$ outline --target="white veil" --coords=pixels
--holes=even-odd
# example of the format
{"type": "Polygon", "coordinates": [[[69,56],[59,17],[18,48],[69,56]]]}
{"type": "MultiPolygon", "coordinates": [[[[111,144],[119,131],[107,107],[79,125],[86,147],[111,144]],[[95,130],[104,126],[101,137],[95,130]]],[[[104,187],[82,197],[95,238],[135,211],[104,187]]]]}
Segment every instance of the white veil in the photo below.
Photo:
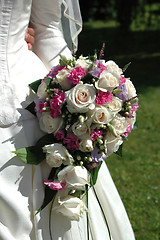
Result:
{"type": "Polygon", "coordinates": [[[75,51],[76,49],[77,51],[78,43],[78,36],[82,29],[82,20],[80,11],[79,0],[62,0],[62,14],[61,29],[63,33],[65,40],[70,50],[73,50],[73,46],[75,51]]]}

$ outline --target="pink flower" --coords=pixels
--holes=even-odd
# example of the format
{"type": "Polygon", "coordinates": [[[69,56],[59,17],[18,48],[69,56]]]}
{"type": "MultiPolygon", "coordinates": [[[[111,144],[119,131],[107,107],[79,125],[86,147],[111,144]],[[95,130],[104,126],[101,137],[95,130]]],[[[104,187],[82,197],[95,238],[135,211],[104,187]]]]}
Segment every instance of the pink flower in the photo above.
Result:
{"type": "Polygon", "coordinates": [[[126,130],[122,135],[122,136],[127,137],[128,137],[128,136],[132,129],[131,125],[128,123],[128,126],[126,130]]]}
{"type": "Polygon", "coordinates": [[[98,137],[102,139],[103,137],[103,131],[101,130],[96,130],[96,131],[92,129],[91,132],[91,139],[92,141],[96,141],[98,137]]]}
{"type": "Polygon", "coordinates": [[[67,78],[69,82],[69,83],[78,84],[80,82],[81,78],[83,78],[87,73],[87,71],[80,66],[81,67],[76,67],[71,71],[69,73],[67,77],[67,78]]]}
{"type": "Polygon", "coordinates": [[[35,111],[38,119],[40,119],[40,118],[42,114],[42,112],[46,112],[43,110],[41,110],[45,107],[48,107],[48,103],[46,101],[45,103],[45,98],[40,98],[42,99],[36,99],[34,100],[35,106],[35,111]]]}
{"type": "Polygon", "coordinates": [[[50,113],[53,119],[54,118],[55,118],[59,116],[59,114],[60,116],[62,112],[61,111],[61,106],[62,105],[58,104],[57,99],[51,99],[50,102],[50,106],[51,110],[50,113]]]}
{"type": "Polygon", "coordinates": [[[65,187],[66,183],[62,182],[63,183],[58,182],[54,182],[50,180],[44,179],[44,184],[48,186],[49,188],[53,190],[64,191],[65,189],[65,187]]]}
{"type": "Polygon", "coordinates": [[[104,92],[100,90],[98,90],[98,95],[96,96],[95,103],[99,105],[103,105],[104,104],[112,101],[113,94],[108,91],[106,92],[104,92]]]}
{"type": "Polygon", "coordinates": [[[65,101],[66,100],[65,96],[65,92],[60,92],[59,94],[59,98],[61,102],[61,103],[65,101]]]}
{"type": "Polygon", "coordinates": [[[55,108],[55,109],[50,111],[50,114],[52,118],[56,118],[62,114],[61,108],[59,107],[55,108]]]}
{"type": "Polygon", "coordinates": [[[132,116],[134,111],[137,111],[138,107],[139,109],[138,100],[132,107],[129,113],[129,117],[131,117],[132,116]]]}
{"type": "Polygon", "coordinates": [[[126,82],[126,81],[125,77],[121,76],[121,78],[119,80],[119,86],[124,83],[126,82]]]}
{"type": "Polygon", "coordinates": [[[50,77],[55,78],[58,73],[63,69],[66,69],[66,66],[62,66],[58,65],[54,67],[53,67],[47,76],[50,77]]]}
{"type": "Polygon", "coordinates": [[[78,150],[79,148],[79,143],[77,138],[76,135],[75,135],[72,133],[65,138],[64,139],[63,143],[66,144],[67,144],[68,149],[73,150],[78,150]]]}
{"type": "Polygon", "coordinates": [[[50,99],[50,106],[51,110],[50,113],[53,119],[54,118],[55,118],[62,114],[61,109],[61,103],[65,101],[65,93],[60,91],[58,93],[54,93],[54,98],[50,99]]]}
{"type": "Polygon", "coordinates": [[[40,112],[44,112],[47,111],[43,109],[47,107],[48,107],[48,103],[46,102],[40,102],[39,105],[39,110],[40,112]]]}
{"type": "Polygon", "coordinates": [[[57,140],[60,140],[64,139],[65,135],[63,130],[59,130],[56,132],[56,136],[57,140]]]}
{"type": "Polygon", "coordinates": [[[91,169],[93,169],[99,166],[100,164],[100,162],[93,162],[95,163],[91,163],[89,167],[91,169]]]}
{"type": "Polygon", "coordinates": [[[61,105],[61,103],[65,101],[65,93],[60,91],[59,92],[55,92],[54,95],[54,96],[50,101],[51,110],[53,106],[54,109],[54,104],[52,107],[52,103],[59,105],[61,105]]]}
{"type": "MultiPolygon", "coordinates": [[[[102,72],[108,68],[104,65],[102,64],[100,64],[100,71],[98,75],[98,78],[102,72]]],[[[99,64],[98,65],[99,67],[99,64]]]]}

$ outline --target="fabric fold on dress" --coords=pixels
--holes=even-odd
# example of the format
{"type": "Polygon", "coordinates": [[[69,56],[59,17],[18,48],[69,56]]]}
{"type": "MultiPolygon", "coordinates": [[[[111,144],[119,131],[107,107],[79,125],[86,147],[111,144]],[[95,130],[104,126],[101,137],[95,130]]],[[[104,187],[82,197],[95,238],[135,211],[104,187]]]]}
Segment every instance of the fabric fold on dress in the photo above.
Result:
{"type": "Polygon", "coordinates": [[[113,239],[114,240],[118,239],[119,240],[133,240],[134,238],[134,234],[125,209],[114,183],[111,177],[108,169],[105,163],[103,163],[99,172],[99,175],[97,179],[97,182],[95,186],[95,190],[105,215],[106,219],[108,223],[111,235],[113,239]]]}

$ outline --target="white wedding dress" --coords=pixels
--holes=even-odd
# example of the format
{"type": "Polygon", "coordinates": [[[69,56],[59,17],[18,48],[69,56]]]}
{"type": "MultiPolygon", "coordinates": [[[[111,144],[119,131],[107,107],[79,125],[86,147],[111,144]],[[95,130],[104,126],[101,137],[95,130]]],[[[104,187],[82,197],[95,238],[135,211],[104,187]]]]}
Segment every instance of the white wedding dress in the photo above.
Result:
{"type": "MultiPolygon", "coordinates": [[[[22,147],[34,145],[43,134],[39,129],[37,119],[24,108],[36,97],[30,91],[27,84],[42,77],[48,72],[46,66],[48,69],[58,62],[58,53],[64,54],[70,58],[70,52],[66,45],[59,27],[59,23],[61,18],[60,11],[62,0],[0,0],[0,79],[1,83],[0,92],[0,100],[1,105],[0,110],[0,240],[50,240],[49,229],[49,210],[50,205],[43,210],[40,214],[35,215],[35,213],[42,203],[44,196],[44,190],[43,179],[48,177],[50,169],[44,162],[37,166],[25,165],[11,152],[22,147]],[[35,51],[41,60],[32,52],[28,50],[27,45],[24,39],[25,32],[29,22],[30,13],[32,22],[36,31],[36,38],[35,51]],[[31,15],[31,7],[33,1],[32,11],[31,15]]],[[[96,191],[106,217],[113,240],[134,240],[134,235],[125,210],[105,163],[101,168],[96,186],[96,191]]],[[[86,216],[85,213],[79,222],[69,220],[62,216],[52,212],[52,224],[51,228],[53,240],[87,240],[86,216]]],[[[108,240],[109,236],[101,210],[93,192],[89,189],[89,212],[90,234],[90,240],[108,240]]]]}

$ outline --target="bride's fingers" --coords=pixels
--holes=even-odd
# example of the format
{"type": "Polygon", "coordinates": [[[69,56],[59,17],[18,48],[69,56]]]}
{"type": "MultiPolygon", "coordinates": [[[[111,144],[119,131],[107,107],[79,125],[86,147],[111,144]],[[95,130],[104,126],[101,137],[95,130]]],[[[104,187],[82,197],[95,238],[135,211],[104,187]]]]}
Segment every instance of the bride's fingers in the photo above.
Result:
{"type": "Polygon", "coordinates": [[[28,50],[32,50],[32,46],[29,42],[27,45],[28,45],[28,50]]]}
{"type": "Polygon", "coordinates": [[[35,33],[34,29],[30,27],[29,28],[28,26],[27,31],[30,35],[34,37],[35,33]]]}
{"type": "Polygon", "coordinates": [[[25,41],[26,41],[28,45],[28,49],[31,50],[32,49],[32,45],[33,45],[35,40],[34,37],[34,29],[32,28],[27,28],[27,30],[25,36],[25,41]]]}

